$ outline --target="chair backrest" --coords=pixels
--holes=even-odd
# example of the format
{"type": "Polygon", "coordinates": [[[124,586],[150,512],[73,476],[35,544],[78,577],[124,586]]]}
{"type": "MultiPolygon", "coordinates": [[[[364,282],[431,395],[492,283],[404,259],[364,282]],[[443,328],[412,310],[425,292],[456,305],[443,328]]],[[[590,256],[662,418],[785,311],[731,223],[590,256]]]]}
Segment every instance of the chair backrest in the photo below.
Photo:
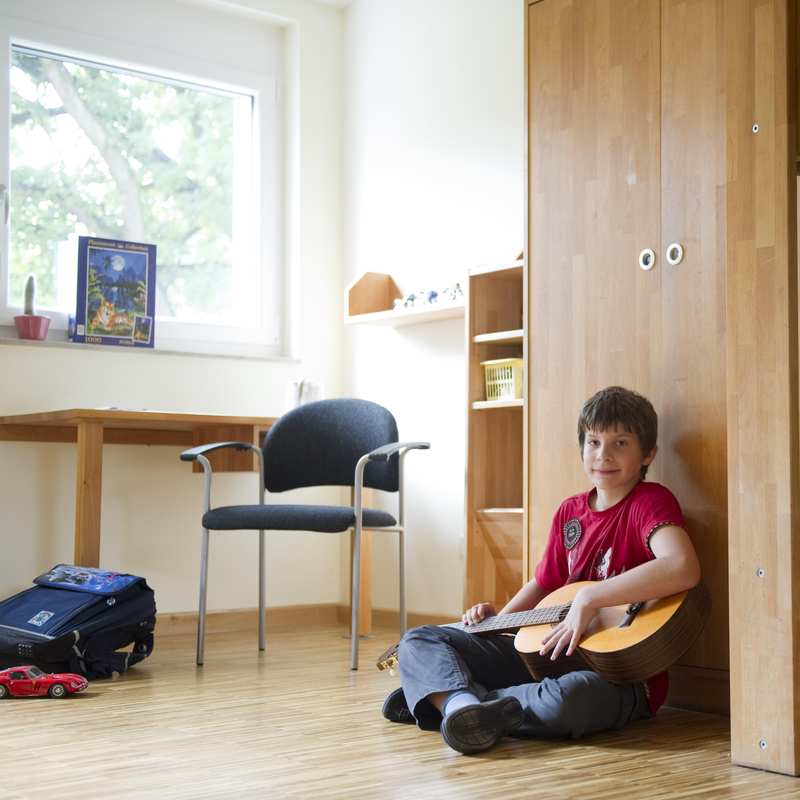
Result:
{"type": "MultiPolygon", "coordinates": [[[[266,489],[272,493],[310,486],[353,486],[356,463],[360,457],[378,447],[398,441],[397,425],[391,413],[377,403],[356,399],[333,399],[304,404],[290,411],[278,419],[270,429],[263,444],[266,489]]],[[[393,492],[398,490],[398,460],[395,455],[386,462],[372,462],[366,466],[363,486],[393,492]]]]}

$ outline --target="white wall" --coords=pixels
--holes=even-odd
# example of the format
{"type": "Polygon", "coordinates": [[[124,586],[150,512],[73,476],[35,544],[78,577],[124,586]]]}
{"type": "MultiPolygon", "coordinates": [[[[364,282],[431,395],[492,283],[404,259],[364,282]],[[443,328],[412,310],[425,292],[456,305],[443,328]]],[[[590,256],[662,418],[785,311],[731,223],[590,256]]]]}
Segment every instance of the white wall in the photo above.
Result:
{"type": "MultiPolygon", "coordinates": [[[[513,260],[522,249],[524,172],[523,4],[516,0],[354,0],[345,13],[345,209],[344,267],[346,283],[365,270],[390,273],[403,290],[450,285],[475,264],[513,260]]],[[[346,388],[354,395],[373,399],[394,410],[402,438],[431,440],[432,450],[408,456],[408,608],[413,611],[454,614],[462,610],[466,401],[464,330],[462,321],[447,321],[397,329],[356,327],[346,333],[346,388]]],[[[375,607],[396,608],[396,558],[391,534],[376,543],[374,595],[375,607]]]]}
{"type": "MultiPolygon", "coordinates": [[[[299,252],[297,342],[302,361],[289,363],[0,344],[0,414],[80,406],[120,406],[277,416],[283,410],[285,383],[300,376],[324,383],[327,393],[368,397],[393,409],[403,437],[430,439],[433,450],[408,456],[409,610],[453,614],[460,610],[463,579],[465,388],[463,324],[457,320],[400,329],[342,329],[342,286],[364,270],[391,272],[403,289],[449,285],[477,263],[513,258],[523,245],[523,5],[516,0],[357,0],[344,11],[304,0],[239,0],[229,3],[204,2],[198,13],[218,13],[222,6],[253,11],[257,23],[285,25],[291,117],[297,119],[299,138],[291,157],[299,169],[294,211],[299,252]]],[[[197,511],[201,503],[201,477],[190,472],[171,448],[108,446],[104,453],[102,564],[148,576],[162,612],[195,608],[198,559],[197,511]]],[[[0,443],[0,597],[28,585],[31,576],[59,561],[71,562],[74,512],[74,446],[0,443]]],[[[344,602],[348,596],[346,539],[321,535],[311,537],[271,536],[268,604],[344,602]]],[[[255,537],[245,534],[213,535],[210,608],[248,607],[256,603],[255,537]]],[[[376,544],[374,602],[377,607],[396,607],[396,564],[393,535],[376,544]]],[[[253,476],[221,475],[215,498],[220,503],[250,502],[253,476]]],[[[38,0],[19,5],[1,0],[1,6],[36,7],[38,0]]],[[[65,11],[86,4],[70,0],[65,11]]]]}
{"type": "MultiPolygon", "coordinates": [[[[323,383],[329,397],[340,393],[342,368],[341,295],[341,207],[342,11],[303,0],[244,0],[236,3],[190,3],[206,32],[214,31],[215,15],[247,8],[250,25],[279,25],[287,46],[287,82],[289,112],[297,125],[295,149],[290,155],[298,169],[295,198],[297,293],[301,314],[296,317],[298,361],[286,362],[167,355],[155,353],[56,347],[0,342],[0,415],[59,408],[109,406],[253,415],[278,415],[283,411],[286,382],[303,377],[323,383]]],[[[155,590],[160,611],[190,610],[196,607],[202,477],[179,462],[175,448],[108,446],[104,451],[101,565],[145,575],[155,590]]],[[[74,446],[58,444],[0,443],[0,597],[27,586],[34,575],[60,561],[71,563],[74,516],[74,446]]],[[[269,605],[338,602],[341,597],[339,544],[334,536],[273,534],[269,540],[269,605]]],[[[256,536],[244,534],[213,534],[209,608],[249,607],[256,604],[256,536]]],[[[1,1],[2,13],[45,14],[49,24],[85,26],[87,13],[95,22],[94,33],[102,34],[104,4],[98,0],[54,3],[32,0],[24,4],[1,1]]],[[[250,502],[256,488],[253,475],[220,475],[214,501],[221,504],[250,502]]],[[[145,0],[139,5],[164,8],[168,3],[145,0]]],[[[311,495],[330,502],[330,492],[311,495]]]]}

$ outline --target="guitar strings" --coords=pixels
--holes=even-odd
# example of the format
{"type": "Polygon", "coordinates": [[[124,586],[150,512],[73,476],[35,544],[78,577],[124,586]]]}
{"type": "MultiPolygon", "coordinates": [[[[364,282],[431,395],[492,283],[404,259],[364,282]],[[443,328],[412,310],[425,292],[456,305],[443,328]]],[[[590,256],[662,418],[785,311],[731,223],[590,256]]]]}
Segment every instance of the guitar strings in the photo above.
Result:
{"type": "Polygon", "coordinates": [[[571,607],[571,603],[561,604],[561,605],[510,613],[488,618],[478,623],[467,625],[460,623],[455,623],[454,627],[472,631],[477,633],[497,629],[506,629],[516,627],[522,627],[526,625],[554,623],[560,622],[568,612],[571,607]]]}
{"type": "MultiPolygon", "coordinates": [[[[478,623],[467,625],[461,622],[447,624],[446,627],[452,627],[477,633],[495,630],[509,630],[537,624],[558,623],[565,617],[571,607],[571,602],[564,604],[542,608],[504,614],[490,617],[478,623]]],[[[399,643],[389,648],[378,660],[379,669],[383,663],[396,662],[399,643]]]]}

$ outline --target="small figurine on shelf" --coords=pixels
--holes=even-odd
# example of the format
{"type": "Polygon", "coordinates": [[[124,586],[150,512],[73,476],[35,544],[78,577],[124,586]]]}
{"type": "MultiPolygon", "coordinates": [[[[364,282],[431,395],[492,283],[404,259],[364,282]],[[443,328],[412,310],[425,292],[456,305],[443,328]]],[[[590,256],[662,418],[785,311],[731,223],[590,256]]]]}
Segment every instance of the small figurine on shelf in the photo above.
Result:
{"type": "Polygon", "coordinates": [[[463,298],[463,291],[459,283],[455,283],[454,286],[445,288],[441,291],[440,296],[445,302],[454,302],[463,298]]]}
{"type": "Polygon", "coordinates": [[[439,291],[432,289],[421,289],[394,300],[394,308],[399,309],[406,308],[406,309],[424,306],[442,305],[460,300],[464,295],[459,283],[455,283],[452,287],[447,287],[439,291]]]}
{"type": "Polygon", "coordinates": [[[35,307],[36,281],[34,274],[29,274],[25,285],[24,296],[24,314],[13,317],[20,338],[34,340],[45,340],[51,319],[49,316],[35,314],[35,307]]]}

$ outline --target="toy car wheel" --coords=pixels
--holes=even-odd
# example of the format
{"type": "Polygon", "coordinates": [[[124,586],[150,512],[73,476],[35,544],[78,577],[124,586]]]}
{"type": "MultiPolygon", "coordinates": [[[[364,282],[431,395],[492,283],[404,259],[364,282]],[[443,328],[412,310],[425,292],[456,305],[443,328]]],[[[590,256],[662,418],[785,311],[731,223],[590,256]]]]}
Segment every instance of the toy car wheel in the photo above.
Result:
{"type": "Polygon", "coordinates": [[[3,699],[9,696],[9,692],[8,688],[4,685],[0,684],[0,699],[3,699]]]}
{"type": "Polygon", "coordinates": [[[50,697],[55,698],[63,698],[67,693],[65,687],[61,684],[55,684],[51,686],[48,693],[50,697]]]}

